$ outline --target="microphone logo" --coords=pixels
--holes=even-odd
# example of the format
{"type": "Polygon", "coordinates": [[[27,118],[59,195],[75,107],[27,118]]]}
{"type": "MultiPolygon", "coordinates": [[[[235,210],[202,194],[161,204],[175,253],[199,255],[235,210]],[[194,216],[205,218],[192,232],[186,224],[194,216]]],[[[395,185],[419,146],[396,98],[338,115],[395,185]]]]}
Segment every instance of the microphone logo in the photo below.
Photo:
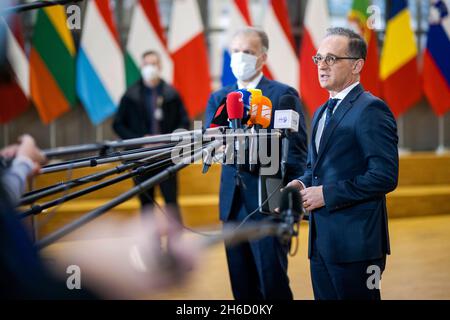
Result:
{"type": "Polygon", "coordinates": [[[270,118],[271,116],[271,114],[272,108],[268,106],[264,105],[262,107],[262,111],[261,113],[262,117],[266,118],[270,118]]]}
{"type": "Polygon", "coordinates": [[[287,116],[280,116],[277,121],[280,123],[285,124],[286,124],[288,120],[287,116]]]}

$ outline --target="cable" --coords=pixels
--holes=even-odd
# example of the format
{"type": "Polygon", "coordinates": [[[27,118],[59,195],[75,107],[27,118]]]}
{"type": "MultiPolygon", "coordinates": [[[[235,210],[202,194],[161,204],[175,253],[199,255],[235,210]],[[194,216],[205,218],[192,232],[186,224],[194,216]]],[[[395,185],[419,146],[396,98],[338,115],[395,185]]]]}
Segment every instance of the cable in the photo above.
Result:
{"type": "MultiPolygon", "coordinates": [[[[240,229],[248,220],[248,219],[259,211],[275,194],[277,190],[277,189],[281,188],[283,182],[280,182],[280,183],[275,190],[270,193],[266,200],[262,202],[260,206],[258,206],[255,210],[245,217],[243,221],[236,227],[231,231],[236,231],[240,229]]],[[[143,192],[144,196],[154,204],[158,209],[162,213],[168,217],[169,217],[168,213],[158,204],[154,198],[150,198],[148,194],[145,192],[143,192]]],[[[190,228],[181,223],[182,227],[188,231],[192,233],[207,237],[215,237],[215,235],[208,234],[200,232],[196,230],[190,228]]],[[[273,216],[275,215],[271,214],[261,213],[268,216],[272,215],[273,216]]]]}
{"type": "MultiPolygon", "coordinates": [[[[242,221],[234,230],[237,230],[243,226],[246,221],[248,221],[250,217],[257,213],[258,211],[262,209],[262,208],[275,194],[282,186],[283,182],[281,181],[279,185],[268,195],[267,199],[262,202],[260,206],[259,206],[252,212],[245,217],[242,221]]],[[[276,216],[273,214],[271,214],[261,213],[268,216],[276,216]]]]}

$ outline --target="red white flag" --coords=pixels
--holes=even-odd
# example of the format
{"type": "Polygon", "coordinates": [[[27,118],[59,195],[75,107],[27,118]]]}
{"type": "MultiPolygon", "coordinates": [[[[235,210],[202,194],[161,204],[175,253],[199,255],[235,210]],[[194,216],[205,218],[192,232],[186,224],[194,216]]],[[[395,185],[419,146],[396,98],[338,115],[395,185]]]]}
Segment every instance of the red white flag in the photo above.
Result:
{"type": "Polygon", "coordinates": [[[179,91],[187,109],[188,114],[192,118],[204,111],[204,107],[211,91],[211,83],[206,42],[205,43],[204,31],[199,8],[196,0],[175,0],[173,4],[169,33],[169,52],[171,53],[174,66],[174,86],[179,91]]]}
{"type": "Polygon", "coordinates": [[[30,92],[29,81],[29,63],[24,51],[24,45],[22,27],[18,16],[13,16],[9,24],[9,26],[2,18],[0,22],[6,30],[7,53],[6,56],[8,64],[11,68],[10,81],[0,84],[0,99],[1,103],[0,114],[0,123],[7,123],[25,111],[29,105],[29,96],[30,92]]]}
{"type": "Polygon", "coordinates": [[[311,116],[312,116],[316,109],[326,101],[329,96],[326,90],[321,88],[319,83],[318,76],[317,67],[313,62],[312,58],[317,52],[320,43],[326,34],[326,29],[330,27],[328,6],[325,0],[315,0],[308,2],[305,15],[304,30],[303,37],[300,49],[300,63],[301,67],[300,72],[300,93],[305,104],[311,116]]]}
{"type": "Polygon", "coordinates": [[[127,84],[131,85],[141,77],[140,70],[140,65],[143,53],[149,50],[157,51],[160,54],[162,66],[162,78],[172,84],[173,76],[173,66],[171,57],[167,49],[166,39],[159,18],[159,12],[156,0],[139,0],[134,8],[128,37],[126,63],[127,80],[127,84]]]}
{"type": "Polygon", "coordinates": [[[270,48],[268,57],[266,74],[271,78],[289,85],[295,88],[299,88],[299,64],[296,52],[294,39],[291,28],[286,1],[284,0],[269,1],[269,4],[264,19],[262,27],[266,32],[270,41],[270,48]]]}

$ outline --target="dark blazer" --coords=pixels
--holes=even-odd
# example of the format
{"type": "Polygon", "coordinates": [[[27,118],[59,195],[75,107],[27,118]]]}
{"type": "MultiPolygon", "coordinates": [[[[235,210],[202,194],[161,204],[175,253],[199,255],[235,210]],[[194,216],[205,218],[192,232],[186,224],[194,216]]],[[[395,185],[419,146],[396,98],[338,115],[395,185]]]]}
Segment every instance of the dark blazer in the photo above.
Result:
{"type": "MultiPolygon", "coordinates": [[[[129,88],[121,99],[118,111],[115,116],[113,127],[114,131],[123,139],[129,139],[141,137],[149,133],[148,111],[144,103],[144,84],[142,78],[129,88]]],[[[160,93],[160,100],[163,117],[159,124],[161,134],[166,134],[171,133],[175,130],[180,128],[189,129],[189,118],[187,114],[181,98],[177,91],[171,86],[162,80],[158,89],[160,93]]]]}
{"type": "MultiPolygon", "coordinates": [[[[300,115],[300,123],[298,132],[289,136],[289,154],[287,164],[287,173],[288,179],[293,179],[303,174],[305,168],[307,153],[307,139],[305,122],[303,113],[299,107],[297,111],[300,115]]],[[[234,195],[236,188],[235,180],[237,172],[234,165],[223,165],[222,168],[219,203],[220,217],[222,221],[227,221],[230,215],[234,195]]],[[[257,87],[262,90],[264,96],[267,96],[272,102],[273,107],[272,112],[272,120],[275,111],[277,109],[281,96],[289,94],[299,97],[297,91],[291,87],[276,81],[269,80],[263,77],[257,87]]],[[[247,212],[253,212],[258,206],[258,175],[249,173],[245,171],[241,173],[246,188],[242,190],[243,194],[243,199],[247,212]]],[[[225,87],[217,91],[210,96],[206,110],[205,117],[205,127],[209,127],[216,111],[223,99],[231,92],[237,89],[237,84],[233,84],[225,87]]],[[[269,129],[273,129],[273,120],[270,125],[269,129]]]]}
{"type": "Polygon", "coordinates": [[[381,258],[390,251],[385,195],[397,187],[399,162],[397,145],[398,141],[396,122],[388,106],[381,100],[364,90],[362,86],[358,84],[346,97],[338,107],[322,135],[320,150],[316,150],[314,141],[318,123],[327,105],[321,106],[314,115],[312,123],[312,136],[308,154],[307,168],[304,175],[299,178],[306,186],[323,186],[325,206],[315,210],[310,215],[309,257],[311,257],[313,238],[319,251],[326,261],[334,263],[354,262],[381,258]]]}
{"type": "Polygon", "coordinates": [[[68,290],[65,281],[53,277],[53,276],[42,262],[25,229],[22,221],[18,220],[18,215],[11,202],[7,192],[3,187],[2,176],[5,168],[0,165],[0,299],[94,299],[95,297],[83,286],[81,290],[68,290]]]}

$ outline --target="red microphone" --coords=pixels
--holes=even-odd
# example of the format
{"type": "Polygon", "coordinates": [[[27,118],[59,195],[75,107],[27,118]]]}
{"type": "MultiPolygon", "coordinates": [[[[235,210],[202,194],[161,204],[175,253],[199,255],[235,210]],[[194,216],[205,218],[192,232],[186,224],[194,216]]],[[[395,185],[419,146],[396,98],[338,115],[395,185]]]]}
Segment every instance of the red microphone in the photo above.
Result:
{"type": "Polygon", "coordinates": [[[240,92],[232,92],[227,95],[226,106],[229,120],[230,120],[232,125],[232,129],[238,129],[242,128],[242,119],[244,111],[243,94],[240,92]]]}

